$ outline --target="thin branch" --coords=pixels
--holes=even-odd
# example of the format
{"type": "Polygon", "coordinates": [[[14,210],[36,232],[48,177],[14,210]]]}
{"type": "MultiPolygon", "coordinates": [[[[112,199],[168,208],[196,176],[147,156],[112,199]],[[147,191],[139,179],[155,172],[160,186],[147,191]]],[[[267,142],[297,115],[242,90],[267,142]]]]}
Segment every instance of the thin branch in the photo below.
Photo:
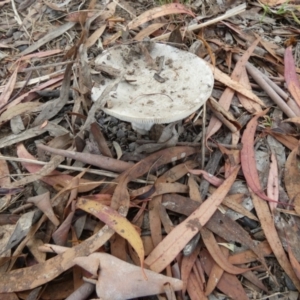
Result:
{"type": "MultiPolygon", "coordinates": [[[[82,172],[84,169],[86,173],[88,173],[105,176],[113,178],[118,178],[119,174],[107,171],[100,170],[94,169],[89,169],[64,165],[61,164],[57,166],[58,168],[68,170],[82,172]]],[[[45,165],[48,163],[46,162],[29,159],[20,158],[7,156],[0,156],[0,160],[14,161],[19,162],[30,163],[38,165],[45,165]]],[[[144,183],[149,184],[153,184],[154,182],[153,181],[138,179],[134,179],[136,180],[132,180],[132,182],[144,183]]]]}
{"type": "MultiPolygon", "coordinates": [[[[225,12],[225,14],[224,14],[206,22],[201,24],[197,24],[191,25],[186,28],[186,31],[189,32],[197,30],[211,25],[241,13],[245,11],[246,9],[246,3],[244,3],[236,7],[225,12]]],[[[161,35],[152,39],[152,40],[157,41],[165,40],[168,39],[171,33],[168,33],[161,35]]]]}
{"type": "Polygon", "coordinates": [[[31,37],[23,23],[23,22],[20,17],[16,8],[14,0],[11,0],[12,5],[12,9],[13,9],[15,15],[15,19],[20,27],[21,26],[22,26],[29,39],[31,39],[31,37]]]}

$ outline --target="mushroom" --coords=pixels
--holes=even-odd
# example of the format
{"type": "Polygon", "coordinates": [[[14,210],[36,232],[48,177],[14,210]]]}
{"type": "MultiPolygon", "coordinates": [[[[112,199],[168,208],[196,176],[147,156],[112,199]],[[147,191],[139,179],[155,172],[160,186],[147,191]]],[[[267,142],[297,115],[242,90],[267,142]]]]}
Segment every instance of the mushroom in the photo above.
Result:
{"type": "Polygon", "coordinates": [[[168,123],[184,119],[202,106],[211,94],[214,82],[212,71],[205,61],[193,54],[164,44],[142,42],[110,48],[95,59],[95,68],[109,75],[101,84],[95,84],[92,90],[92,101],[102,101],[102,109],[106,113],[124,121],[131,122],[132,128],[142,134],[148,133],[154,123],[168,123]],[[107,86],[114,86],[107,92],[107,86]]]}

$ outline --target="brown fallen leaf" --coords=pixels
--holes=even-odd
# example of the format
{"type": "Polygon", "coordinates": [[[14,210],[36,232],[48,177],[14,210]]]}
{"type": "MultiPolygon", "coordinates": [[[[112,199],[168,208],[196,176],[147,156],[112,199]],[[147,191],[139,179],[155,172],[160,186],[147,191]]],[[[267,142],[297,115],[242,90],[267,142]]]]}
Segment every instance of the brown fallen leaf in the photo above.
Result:
{"type": "Polygon", "coordinates": [[[56,245],[66,245],[67,241],[68,241],[69,233],[72,223],[73,218],[75,213],[75,202],[74,200],[71,206],[71,210],[70,212],[61,224],[58,229],[53,232],[52,237],[56,245]]]}
{"type": "MultiPolygon", "coordinates": [[[[215,262],[214,263],[211,269],[207,283],[205,293],[206,296],[210,295],[215,289],[222,276],[224,273],[224,269],[215,262]]],[[[226,247],[221,247],[220,249],[225,257],[228,258],[229,254],[229,249],[225,248],[226,247]]]]}
{"type": "Polygon", "coordinates": [[[34,237],[28,241],[26,245],[35,259],[36,261],[40,263],[45,261],[46,259],[46,253],[42,253],[38,248],[44,244],[42,240],[34,237]]]}
{"type": "Polygon", "coordinates": [[[217,187],[219,187],[224,181],[224,180],[217,177],[211,174],[210,174],[204,170],[194,170],[188,169],[189,173],[190,173],[194,175],[202,175],[205,180],[206,180],[213,185],[217,187]]]}
{"type": "MultiPolygon", "coordinates": [[[[216,68],[212,68],[215,76],[215,79],[220,81],[224,83],[227,87],[219,100],[219,104],[226,110],[228,110],[233,97],[235,92],[241,92],[239,93],[245,97],[249,101],[254,101],[259,105],[264,106],[260,99],[255,96],[251,98],[241,91],[245,91],[251,93],[252,92],[241,85],[239,88],[233,89],[233,84],[230,85],[228,80],[225,84],[224,74],[216,68]]],[[[231,81],[240,84],[242,70],[245,70],[245,65],[258,43],[260,39],[257,39],[249,48],[240,59],[237,63],[233,72],[232,73],[231,77],[228,77],[231,81]]],[[[213,116],[210,120],[207,130],[206,137],[206,141],[215,133],[221,128],[222,122],[213,116]]]]}
{"type": "Polygon", "coordinates": [[[244,132],[242,137],[242,141],[243,147],[241,151],[241,163],[244,176],[246,180],[247,184],[252,191],[261,198],[267,201],[274,202],[278,202],[275,200],[270,198],[263,192],[258,175],[258,171],[257,171],[255,158],[254,147],[254,137],[256,129],[258,122],[258,118],[266,114],[268,110],[258,113],[251,119],[246,128],[244,132]]]}
{"type": "Polygon", "coordinates": [[[188,193],[188,188],[186,185],[178,183],[179,182],[176,182],[172,183],[157,183],[154,185],[150,185],[143,187],[139,189],[130,191],[130,196],[135,198],[136,197],[139,199],[145,199],[149,198],[150,199],[156,196],[157,196],[170,193],[188,193]]]}
{"type": "MultiPolygon", "coordinates": [[[[276,49],[278,49],[278,45],[277,45],[271,41],[266,41],[265,39],[261,39],[260,42],[260,43],[265,49],[274,59],[274,61],[283,63],[283,60],[280,55],[279,57],[276,52],[276,49]]],[[[256,33],[254,33],[254,35],[256,38],[260,38],[260,35],[256,33]]]]}
{"type": "Polygon", "coordinates": [[[224,205],[233,210],[253,220],[258,221],[257,217],[243,206],[242,204],[242,200],[246,197],[245,196],[244,194],[234,194],[227,196],[223,201],[223,205],[224,205]],[[237,201],[241,200],[241,202],[240,203],[237,201]]]}
{"type": "MultiPolygon", "coordinates": [[[[126,262],[128,261],[128,246],[130,247],[127,242],[124,238],[117,234],[114,234],[112,238],[110,240],[110,254],[126,262]]],[[[139,265],[140,264],[139,260],[138,263],[135,265],[139,265]]],[[[144,245],[144,241],[142,239],[143,243],[143,247],[144,245]]]]}
{"type": "MultiPolygon", "coordinates": [[[[232,275],[225,272],[221,278],[217,285],[217,288],[234,300],[249,300],[246,293],[245,292],[242,285],[235,275],[232,275]]],[[[208,275],[212,272],[211,271],[213,264],[213,260],[210,255],[208,251],[204,249],[203,251],[202,249],[200,256],[201,264],[202,264],[206,274],[208,275]]]]}
{"type": "Polygon", "coordinates": [[[268,289],[267,288],[258,277],[253,271],[248,271],[244,273],[243,272],[242,276],[255,285],[259,288],[267,293],[269,293],[268,289]]]}
{"type": "Polygon", "coordinates": [[[19,66],[19,64],[17,64],[13,73],[10,77],[1,95],[0,96],[0,107],[2,108],[8,101],[12,93],[13,92],[17,77],[19,66]]]}
{"type": "MultiPolygon", "coordinates": [[[[63,272],[74,266],[73,258],[81,256],[87,256],[100,248],[105,242],[111,238],[114,233],[108,226],[104,226],[101,230],[86,240],[72,248],[68,248],[64,253],[59,254],[43,263],[34,265],[30,267],[14,270],[8,273],[2,275],[0,285],[0,293],[32,289],[52,280],[63,272]],[[46,277],[41,274],[48,274],[46,277]]],[[[151,168],[155,167],[187,157],[197,152],[194,147],[175,147],[163,150],[151,155],[133,166],[131,170],[123,173],[119,179],[119,184],[116,189],[112,199],[113,203],[113,207],[119,208],[122,204],[122,213],[126,214],[128,210],[128,204],[130,201],[129,195],[124,197],[124,191],[128,193],[126,187],[127,183],[133,178],[136,178],[141,176],[151,168]]]]}
{"type": "Polygon", "coordinates": [[[292,47],[290,46],[286,48],[284,56],[284,76],[286,81],[287,87],[299,107],[300,105],[300,84],[296,70],[295,63],[292,52],[292,47]]]}
{"type": "MultiPolygon", "coordinates": [[[[246,264],[257,260],[257,255],[251,250],[247,250],[245,251],[230,255],[228,259],[232,264],[246,264]]],[[[270,247],[269,243],[266,241],[259,243],[257,247],[261,253],[265,256],[269,255],[272,253],[272,249],[270,247]]]]}
{"type": "Polygon", "coordinates": [[[206,300],[208,299],[205,295],[204,291],[202,290],[195,272],[191,272],[187,285],[187,290],[191,300],[206,300]]]}
{"type": "MultiPolygon", "coordinates": [[[[261,106],[257,103],[248,99],[248,98],[238,93],[237,96],[243,107],[248,111],[253,114],[254,113],[262,111],[262,110],[261,106]]],[[[251,88],[251,86],[249,78],[247,72],[245,68],[242,68],[239,82],[244,85],[244,86],[250,90],[251,88]]]]}
{"type": "Polygon", "coordinates": [[[144,270],[148,280],[144,280],[140,267],[127,263],[111,255],[104,253],[95,253],[85,257],[79,257],[73,260],[75,263],[85,269],[93,275],[98,276],[98,280],[87,280],[96,284],[96,288],[97,294],[101,299],[120,300],[128,299],[164,293],[164,285],[169,283],[175,291],[181,290],[183,285],[182,281],[178,279],[161,275],[149,270],[144,270]]]}
{"type": "Polygon", "coordinates": [[[165,25],[167,24],[165,23],[153,23],[138,32],[138,33],[134,38],[134,40],[138,41],[142,41],[145,37],[147,37],[165,25]]]}
{"type": "Polygon", "coordinates": [[[58,226],[60,223],[53,211],[53,210],[50,199],[50,194],[51,193],[47,192],[46,193],[38,195],[34,197],[29,197],[27,200],[28,203],[32,203],[42,211],[55,226],[58,226]]]}
{"type": "MultiPolygon", "coordinates": [[[[264,251],[258,246],[254,242],[250,237],[247,231],[246,231],[237,223],[224,214],[217,210],[208,221],[205,226],[210,230],[227,241],[235,241],[241,244],[246,246],[253,251],[255,257],[254,261],[258,258],[265,268],[267,269],[266,263],[264,259],[264,251]],[[220,226],[221,223],[224,226],[220,226]]],[[[176,194],[170,195],[163,195],[163,205],[168,209],[184,215],[189,216],[199,207],[199,202],[176,194]]]]}
{"type": "Polygon", "coordinates": [[[273,137],[285,146],[290,150],[292,151],[294,149],[298,146],[298,140],[290,135],[283,134],[279,133],[276,132],[266,128],[265,130],[264,128],[264,132],[272,136],[273,137]]]}
{"type": "Polygon", "coordinates": [[[291,264],[293,268],[294,272],[299,280],[300,280],[300,265],[296,258],[295,257],[293,253],[293,250],[292,252],[290,246],[288,249],[288,252],[291,264]]]}
{"type": "Polygon", "coordinates": [[[23,186],[30,183],[41,179],[44,177],[48,176],[51,172],[55,170],[56,168],[64,159],[63,157],[56,155],[52,157],[51,157],[50,161],[42,167],[39,171],[35,173],[30,175],[31,176],[24,177],[19,180],[15,181],[9,185],[11,186],[9,187],[14,187],[23,186]]]}
{"type": "Polygon", "coordinates": [[[24,103],[20,103],[14,106],[10,107],[5,111],[1,114],[0,119],[0,124],[10,121],[13,117],[20,115],[33,109],[34,109],[38,108],[41,104],[38,102],[29,102],[24,103]]]}
{"type": "Polygon", "coordinates": [[[131,223],[125,218],[116,211],[110,207],[104,205],[96,201],[86,199],[82,198],[79,198],[76,204],[76,208],[81,209],[93,215],[98,218],[112,229],[121,236],[128,241],[130,245],[134,248],[140,259],[141,265],[143,267],[144,256],[144,252],[143,243],[139,234],[131,223]]]}
{"type": "Polygon", "coordinates": [[[194,250],[191,255],[187,256],[183,256],[181,263],[181,278],[183,282],[183,294],[186,291],[190,275],[194,264],[200,251],[200,245],[199,242],[197,246],[194,250]]]}
{"type": "Polygon", "coordinates": [[[267,240],[268,240],[270,246],[280,265],[293,282],[298,291],[300,291],[300,280],[296,276],[290,263],[283,248],[275,227],[274,222],[267,203],[260,198],[254,193],[251,193],[254,206],[267,240]]]}
{"type": "Polygon", "coordinates": [[[107,24],[103,24],[103,25],[98,28],[98,29],[94,31],[94,33],[90,35],[87,39],[85,43],[85,46],[88,48],[92,46],[97,42],[104,32],[107,26],[107,24]]]}
{"type": "MultiPolygon", "coordinates": [[[[48,80],[47,82],[40,84],[33,88],[29,91],[25,93],[24,93],[12,101],[7,104],[8,105],[1,109],[0,108],[0,113],[1,113],[6,109],[12,108],[13,107],[18,104],[27,97],[35,92],[40,91],[50,86],[52,86],[63,79],[63,75],[61,75],[48,80]]],[[[1,92],[1,88],[0,86],[0,90],[1,92]]]]}
{"type": "Polygon", "coordinates": [[[64,51],[61,49],[52,49],[50,50],[42,51],[34,53],[35,54],[30,54],[23,56],[19,57],[17,61],[19,62],[26,61],[32,58],[43,58],[58,54],[64,51]]]}
{"type": "Polygon", "coordinates": [[[184,221],[171,231],[165,238],[150,254],[145,260],[145,264],[149,266],[153,270],[157,272],[161,272],[176,256],[207,222],[216,210],[219,205],[227,194],[236,177],[239,167],[236,167],[232,173],[216,191],[213,195],[212,195],[184,221]]]}
{"type": "Polygon", "coordinates": [[[263,107],[265,107],[265,104],[261,101],[259,97],[257,96],[251,91],[245,88],[243,85],[236,81],[231,79],[231,77],[224,73],[216,67],[213,66],[209,64],[209,66],[214,74],[215,80],[217,80],[224,84],[235,91],[243,95],[253,101],[257,103],[263,107]]]}
{"type": "Polygon", "coordinates": [[[41,125],[45,121],[50,119],[57,115],[58,112],[64,107],[67,102],[69,98],[70,85],[72,73],[72,69],[73,63],[69,63],[67,66],[65,71],[59,98],[52,100],[48,102],[43,106],[42,110],[39,114],[35,119],[32,125],[35,126],[41,125]]]}
{"type": "Polygon", "coordinates": [[[227,127],[232,133],[234,133],[240,130],[242,126],[239,123],[235,118],[232,113],[227,110],[223,108],[223,106],[219,104],[219,102],[212,97],[211,96],[207,102],[208,106],[213,113],[215,117],[217,117],[221,123],[227,127]]]}
{"type": "Polygon", "coordinates": [[[300,117],[291,117],[293,118],[289,118],[282,121],[284,123],[289,122],[297,124],[300,124],[300,117]]]}
{"type": "Polygon", "coordinates": [[[180,14],[178,13],[188,14],[194,17],[195,16],[193,12],[187,9],[184,5],[177,3],[172,3],[160,6],[159,6],[152,9],[148,10],[137,17],[127,24],[128,29],[130,30],[139,26],[146,22],[148,22],[156,18],[171,14],[180,14]]]}
{"type": "Polygon", "coordinates": [[[285,168],[284,180],[286,189],[290,200],[293,201],[295,211],[300,215],[300,173],[298,153],[299,149],[298,147],[291,152],[286,161],[285,168]]]}
{"type": "Polygon", "coordinates": [[[99,126],[96,122],[95,122],[91,124],[91,128],[90,129],[93,136],[97,144],[101,154],[104,156],[106,156],[112,158],[113,156],[108,146],[104,136],[99,126]]]}
{"type": "Polygon", "coordinates": [[[64,252],[42,263],[37,264],[27,268],[17,269],[5,274],[1,274],[0,293],[4,293],[14,291],[21,291],[35,288],[50,281],[66,270],[67,270],[76,264],[73,261],[75,257],[82,256],[87,256],[100,248],[112,235],[115,232],[106,226],[104,228],[89,238],[78,245],[68,249],[64,252]],[[43,276],[42,274],[47,274],[47,277],[43,276]]]}
{"type": "MultiPolygon", "coordinates": [[[[28,47],[18,55],[23,56],[24,56],[36,50],[48,42],[63,34],[68,30],[75,26],[76,23],[74,22],[67,22],[60,26],[57,26],[54,31],[54,29],[49,31],[46,35],[39,39],[39,40],[28,47]]],[[[35,52],[34,56],[38,55],[35,52]]]]}
{"type": "MultiPolygon", "coordinates": [[[[0,210],[1,212],[6,209],[9,204],[10,206],[11,195],[15,193],[13,192],[21,189],[20,188],[16,188],[10,189],[3,188],[3,187],[7,186],[6,187],[10,186],[11,180],[9,168],[7,162],[4,160],[0,160],[0,185],[2,188],[3,194],[1,194],[5,196],[2,196],[0,203],[0,210]]],[[[2,156],[1,152],[0,155],[1,156],[2,156]]]]}
{"type": "Polygon", "coordinates": [[[1,213],[0,216],[0,226],[10,224],[16,224],[18,220],[20,217],[19,215],[15,214],[7,214],[1,213]]]}
{"type": "Polygon", "coordinates": [[[188,180],[189,194],[190,198],[195,201],[199,202],[200,205],[203,202],[200,191],[199,192],[199,187],[196,181],[194,176],[192,175],[190,175],[188,180]]]}
{"type": "MultiPolygon", "coordinates": [[[[160,214],[161,210],[162,194],[152,198],[152,201],[148,204],[149,212],[149,218],[151,234],[152,240],[155,247],[161,242],[162,238],[161,229],[160,231],[161,225],[161,219],[160,214]]],[[[164,183],[174,183],[180,178],[187,174],[188,171],[184,163],[176,166],[172,168],[166,172],[156,180],[155,186],[164,183]]],[[[189,160],[186,164],[189,166],[195,166],[195,163],[189,160]]]]}
{"type": "Polygon", "coordinates": [[[288,221],[287,221],[280,217],[280,212],[276,211],[275,210],[274,217],[277,221],[275,224],[278,234],[279,237],[286,252],[288,252],[292,251],[294,256],[295,256],[296,260],[300,262],[300,253],[299,242],[298,225],[295,217],[291,216],[290,216],[288,221]]]}
{"type": "MultiPolygon", "coordinates": [[[[58,189],[60,189],[69,185],[72,181],[74,177],[67,175],[55,170],[48,174],[50,176],[45,176],[39,179],[46,183],[58,189]]],[[[90,181],[84,179],[80,179],[80,183],[78,189],[79,192],[86,192],[92,190],[96,187],[100,185],[102,183],[94,183],[90,185],[84,185],[90,181]]],[[[34,158],[26,149],[23,144],[19,144],[17,147],[17,154],[19,158],[26,158],[35,160],[35,156],[34,158]]],[[[35,173],[41,170],[42,168],[41,166],[33,164],[22,162],[23,167],[27,169],[30,173],[35,173]]]]}
{"type": "Polygon", "coordinates": [[[41,298],[44,299],[60,299],[58,298],[64,299],[68,298],[74,289],[74,284],[72,278],[67,278],[69,279],[64,279],[61,281],[57,281],[59,282],[54,281],[52,282],[43,289],[42,290],[41,298]]]}
{"type": "Polygon", "coordinates": [[[11,0],[3,0],[2,2],[1,0],[0,7],[1,7],[5,5],[7,3],[11,2],[11,0]]]}
{"type": "MultiPolygon", "coordinates": [[[[0,300],[19,300],[19,298],[16,293],[4,293],[0,295],[0,300]]],[[[0,6],[1,8],[1,4],[2,4],[1,2],[0,6]]]]}
{"type": "Polygon", "coordinates": [[[222,269],[228,273],[236,275],[241,274],[245,272],[251,270],[249,269],[243,269],[235,266],[230,263],[224,255],[216,241],[214,236],[212,232],[205,228],[201,228],[201,235],[203,239],[203,241],[207,249],[214,260],[222,269]]]}
{"type": "MultiPolygon", "coordinates": [[[[223,251],[221,251],[225,249],[220,248],[212,232],[208,229],[204,227],[204,228],[200,229],[200,233],[203,241],[206,247],[216,263],[218,264],[223,271],[226,271],[231,274],[240,274],[245,272],[249,270],[250,269],[242,269],[238,267],[233,266],[231,263],[229,263],[226,256],[224,256],[223,251]]],[[[198,199],[194,199],[199,202],[201,198],[199,193],[194,196],[198,199]]],[[[216,283],[215,279],[214,282],[216,283]]],[[[219,275],[222,276],[222,274],[219,275]]],[[[208,295],[207,292],[206,295],[208,295]]]]}

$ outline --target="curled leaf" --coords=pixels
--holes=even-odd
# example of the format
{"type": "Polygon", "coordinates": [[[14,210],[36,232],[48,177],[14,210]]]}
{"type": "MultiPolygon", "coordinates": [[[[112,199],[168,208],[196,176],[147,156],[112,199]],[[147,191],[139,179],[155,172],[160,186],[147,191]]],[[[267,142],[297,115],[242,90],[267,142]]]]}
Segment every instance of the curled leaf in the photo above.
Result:
{"type": "Polygon", "coordinates": [[[137,27],[141,25],[146,22],[148,22],[156,18],[171,14],[177,14],[181,13],[188,14],[194,17],[194,14],[183,5],[178,3],[171,3],[169,4],[168,4],[156,7],[143,13],[134,19],[127,25],[129,29],[132,29],[137,27]]]}
{"type": "Polygon", "coordinates": [[[183,285],[182,281],[178,279],[161,275],[149,270],[145,270],[148,280],[145,280],[142,276],[140,268],[134,265],[125,262],[111,255],[104,253],[94,253],[87,257],[79,257],[74,260],[74,262],[96,276],[98,269],[100,269],[98,281],[93,281],[96,285],[97,295],[102,299],[118,300],[129,299],[151,295],[154,295],[164,293],[164,285],[169,283],[175,291],[181,290],[183,285]]]}
{"type": "Polygon", "coordinates": [[[276,200],[270,198],[263,192],[258,175],[258,172],[256,166],[254,147],[254,137],[256,129],[258,122],[258,118],[266,114],[267,110],[256,114],[248,124],[244,132],[242,137],[242,141],[243,147],[241,151],[241,163],[244,176],[246,180],[247,184],[255,194],[266,201],[277,202],[276,200]]]}
{"type": "Polygon", "coordinates": [[[219,205],[226,196],[236,177],[239,167],[236,167],[232,173],[216,191],[197,209],[184,221],[171,231],[150,254],[144,262],[153,270],[159,272],[163,270],[176,256],[184,247],[198,232],[208,221],[214,213],[219,205]]]}
{"type": "Polygon", "coordinates": [[[144,252],[143,243],[138,233],[134,227],[126,218],[122,216],[115,210],[98,202],[93,200],[89,200],[82,198],[77,201],[76,207],[85,211],[97,217],[98,218],[130,243],[130,245],[134,248],[138,255],[140,259],[142,266],[144,259],[144,252]]]}

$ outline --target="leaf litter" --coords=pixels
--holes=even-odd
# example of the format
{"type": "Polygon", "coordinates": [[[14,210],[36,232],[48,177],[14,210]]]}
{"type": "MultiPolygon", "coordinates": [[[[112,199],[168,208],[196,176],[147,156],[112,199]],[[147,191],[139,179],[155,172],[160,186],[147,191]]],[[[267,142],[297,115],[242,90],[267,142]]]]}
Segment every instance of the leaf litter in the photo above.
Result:
{"type": "Polygon", "coordinates": [[[1,264],[0,294],[2,299],[141,299],[156,295],[160,299],[261,299],[272,298],[297,299],[300,290],[299,217],[300,210],[299,181],[299,52],[298,37],[299,11],[295,2],[265,1],[244,5],[237,1],[223,4],[194,1],[91,1],[85,4],[78,1],[50,2],[10,0],[1,2],[0,73],[0,149],[0,188],[1,264]],[[155,124],[147,134],[138,133],[131,128],[131,124],[103,113],[101,101],[91,102],[92,85],[116,78],[103,94],[110,96],[123,80],[136,84],[127,74],[94,64],[96,57],[103,51],[123,44],[132,45],[141,42],[142,58],[157,71],[156,80],[161,80],[160,71],[167,62],[162,58],[155,60],[144,45],[146,40],[161,41],[204,58],[214,75],[215,83],[211,98],[204,107],[186,119],[169,125],[155,124]]]}

